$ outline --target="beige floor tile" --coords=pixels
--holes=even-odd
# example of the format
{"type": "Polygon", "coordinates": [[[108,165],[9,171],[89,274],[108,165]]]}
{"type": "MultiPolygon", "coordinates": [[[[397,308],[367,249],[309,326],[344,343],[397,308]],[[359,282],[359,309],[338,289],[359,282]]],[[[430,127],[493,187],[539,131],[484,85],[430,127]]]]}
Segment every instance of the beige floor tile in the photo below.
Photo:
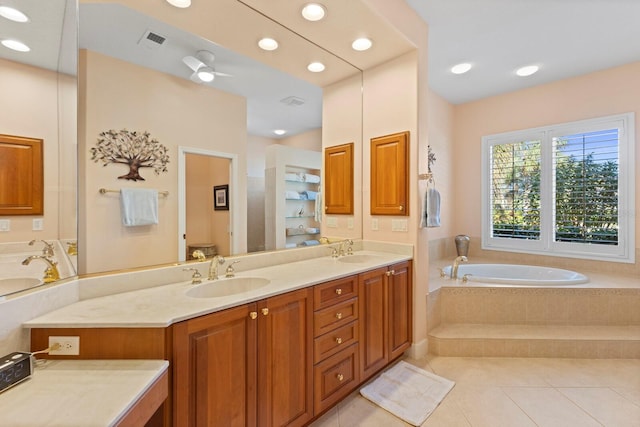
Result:
{"type": "Polygon", "coordinates": [[[623,387],[640,388],[640,360],[606,359],[540,359],[545,366],[544,380],[554,387],[623,387]]]}
{"type": "Polygon", "coordinates": [[[471,427],[471,425],[462,412],[456,402],[454,398],[448,395],[420,427],[471,427]]]}
{"type": "Polygon", "coordinates": [[[503,386],[549,386],[541,377],[542,368],[535,359],[513,358],[449,358],[445,357],[430,359],[430,364],[436,374],[460,383],[469,384],[503,386]]]}
{"type": "Polygon", "coordinates": [[[617,387],[614,387],[613,390],[622,396],[626,398],[635,404],[640,406],[640,388],[617,387]]]}
{"type": "Polygon", "coordinates": [[[405,427],[410,425],[362,397],[358,394],[353,394],[338,405],[338,419],[340,427],[405,427]]]}
{"type": "Polygon", "coordinates": [[[535,427],[535,423],[498,387],[474,386],[455,386],[450,395],[459,407],[465,417],[473,427],[535,427]]]}
{"type": "Polygon", "coordinates": [[[591,416],[554,388],[548,387],[544,388],[540,387],[507,387],[502,390],[540,427],[602,427],[602,425],[593,419],[591,416]]]}
{"type": "Polygon", "coordinates": [[[640,427],[640,407],[609,388],[561,388],[558,390],[570,399],[606,427],[640,427]]]}

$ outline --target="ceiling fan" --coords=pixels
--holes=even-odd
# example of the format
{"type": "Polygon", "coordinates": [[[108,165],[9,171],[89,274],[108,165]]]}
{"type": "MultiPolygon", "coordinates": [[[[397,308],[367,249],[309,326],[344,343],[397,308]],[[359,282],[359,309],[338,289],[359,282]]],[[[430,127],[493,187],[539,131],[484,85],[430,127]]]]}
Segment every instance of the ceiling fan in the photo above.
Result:
{"type": "Polygon", "coordinates": [[[184,56],[183,61],[194,73],[190,76],[191,80],[197,83],[207,83],[213,81],[216,76],[231,77],[231,75],[224,73],[214,71],[213,63],[215,59],[215,55],[209,51],[203,50],[197,51],[195,56],[184,56]]]}

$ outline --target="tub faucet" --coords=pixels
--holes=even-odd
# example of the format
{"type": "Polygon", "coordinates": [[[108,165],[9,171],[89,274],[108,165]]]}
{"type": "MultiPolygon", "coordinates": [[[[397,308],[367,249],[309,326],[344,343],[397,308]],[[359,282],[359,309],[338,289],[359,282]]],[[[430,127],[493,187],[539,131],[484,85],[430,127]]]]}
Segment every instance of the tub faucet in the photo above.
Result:
{"type": "Polygon", "coordinates": [[[59,272],[57,268],[57,263],[53,261],[48,257],[44,255],[31,255],[22,261],[22,265],[29,265],[32,261],[36,259],[40,259],[46,263],[48,267],[47,267],[44,272],[43,283],[50,283],[60,279],[59,272]]]}
{"type": "Polygon", "coordinates": [[[208,280],[214,280],[218,279],[218,266],[224,264],[225,260],[224,257],[223,257],[219,255],[215,255],[212,259],[210,265],[208,275],[208,280]]]}
{"type": "Polygon", "coordinates": [[[467,262],[468,260],[466,256],[459,256],[455,258],[452,268],[451,273],[451,279],[457,280],[458,278],[458,273],[459,263],[462,262],[467,262]]]}

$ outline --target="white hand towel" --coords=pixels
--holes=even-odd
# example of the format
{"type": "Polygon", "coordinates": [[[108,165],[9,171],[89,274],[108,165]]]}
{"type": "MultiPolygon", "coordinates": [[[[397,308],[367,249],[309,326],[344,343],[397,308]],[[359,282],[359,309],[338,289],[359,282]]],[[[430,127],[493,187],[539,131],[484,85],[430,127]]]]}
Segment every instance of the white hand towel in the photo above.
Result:
{"type": "Polygon", "coordinates": [[[120,190],[121,202],[121,212],[122,224],[126,226],[136,226],[158,224],[158,191],[153,189],[142,189],[124,188],[120,190]]]}
{"type": "Polygon", "coordinates": [[[288,190],[287,192],[286,190],[285,198],[288,199],[298,200],[301,199],[300,195],[301,194],[295,191],[288,190]]]}
{"type": "Polygon", "coordinates": [[[320,188],[316,195],[314,210],[314,220],[319,223],[321,223],[322,219],[323,208],[322,203],[323,205],[322,198],[322,194],[320,190],[320,188]]]}
{"type": "Polygon", "coordinates": [[[427,223],[427,227],[440,227],[440,195],[438,191],[434,188],[429,188],[427,192],[427,215],[426,219],[427,223]]]}
{"type": "Polygon", "coordinates": [[[420,205],[421,215],[419,224],[419,228],[423,228],[427,227],[427,204],[428,182],[425,180],[421,180],[418,182],[418,186],[420,205]]]}
{"type": "Polygon", "coordinates": [[[303,182],[312,183],[320,183],[321,179],[320,176],[311,174],[304,174],[303,178],[303,182]]]}

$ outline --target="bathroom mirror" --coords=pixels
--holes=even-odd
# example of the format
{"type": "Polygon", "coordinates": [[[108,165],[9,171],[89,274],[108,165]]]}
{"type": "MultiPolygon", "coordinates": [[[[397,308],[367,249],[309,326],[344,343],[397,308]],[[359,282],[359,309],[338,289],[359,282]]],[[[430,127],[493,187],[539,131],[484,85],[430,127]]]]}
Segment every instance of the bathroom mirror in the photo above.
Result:
{"type": "MultiPolygon", "coordinates": [[[[253,213],[250,197],[263,193],[255,182],[265,178],[254,172],[265,165],[262,156],[267,146],[284,142],[295,148],[315,149],[320,154],[324,145],[336,145],[361,140],[362,78],[360,70],[237,0],[219,0],[193,3],[189,9],[177,9],[164,2],[80,2],[80,58],[79,213],[81,226],[80,245],[80,273],[91,273],[179,262],[179,241],[178,214],[182,206],[179,200],[179,148],[211,152],[230,158],[235,168],[226,182],[218,182],[214,185],[228,185],[232,226],[229,232],[237,242],[231,254],[247,252],[248,225],[261,220],[248,217],[253,213]],[[168,172],[156,175],[147,168],[144,182],[125,182],[116,178],[123,172],[117,165],[99,165],[92,161],[89,151],[95,144],[100,132],[125,129],[149,133],[169,149],[168,172]],[[159,200],[159,224],[152,226],[125,228],[120,225],[118,194],[99,192],[100,187],[116,191],[124,187],[156,188],[169,194],[159,200]],[[359,101],[348,106],[356,112],[357,129],[336,138],[326,137],[320,128],[321,101],[328,87],[346,80],[359,101]],[[275,99],[280,118],[267,118],[259,112],[253,100],[265,95],[264,89],[274,86],[270,79],[284,73],[289,74],[288,83],[279,83],[289,88],[275,99]],[[213,69],[230,76],[217,75],[211,84],[196,84],[190,78],[193,73],[185,56],[202,60],[197,51],[214,52],[213,69]],[[269,130],[298,126],[304,119],[296,116],[296,105],[300,103],[315,104],[316,118],[299,128],[300,133],[283,139],[257,130],[256,124],[264,120],[269,130]],[[256,42],[265,35],[278,39],[281,48],[270,52],[259,50],[256,42]],[[327,72],[311,74],[305,67],[312,61],[324,62],[327,72]],[[298,90],[304,87],[312,88],[302,96],[298,90]],[[247,88],[252,88],[257,93],[246,93],[247,88]],[[225,83],[237,87],[224,88],[225,83]],[[116,30],[118,35],[106,36],[116,30]]],[[[212,200],[201,200],[211,216],[215,213],[212,200]]]]}
{"type": "Polygon", "coordinates": [[[0,118],[0,134],[41,139],[43,151],[44,206],[42,215],[0,216],[0,296],[41,285],[47,264],[36,259],[24,266],[22,261],[32,255],[43,256],[46,247],[42,240],[52,245],[53,251],[47,256],[55,262],[61,279],[76,276],[74,245],[77,237],[76,194],[77,137],[76,82],[77,58],[77,4],[75,0],[12,0],[1,4],[16,8],[27,16],[27,22],[16,22],[0,17],[0,39],[17,39],[30,47],[30,51],[17,53],[0,45],[0,83],[2,114],[0,118]],[[35,239],[33,246],[27,243],[35,239]]]}

